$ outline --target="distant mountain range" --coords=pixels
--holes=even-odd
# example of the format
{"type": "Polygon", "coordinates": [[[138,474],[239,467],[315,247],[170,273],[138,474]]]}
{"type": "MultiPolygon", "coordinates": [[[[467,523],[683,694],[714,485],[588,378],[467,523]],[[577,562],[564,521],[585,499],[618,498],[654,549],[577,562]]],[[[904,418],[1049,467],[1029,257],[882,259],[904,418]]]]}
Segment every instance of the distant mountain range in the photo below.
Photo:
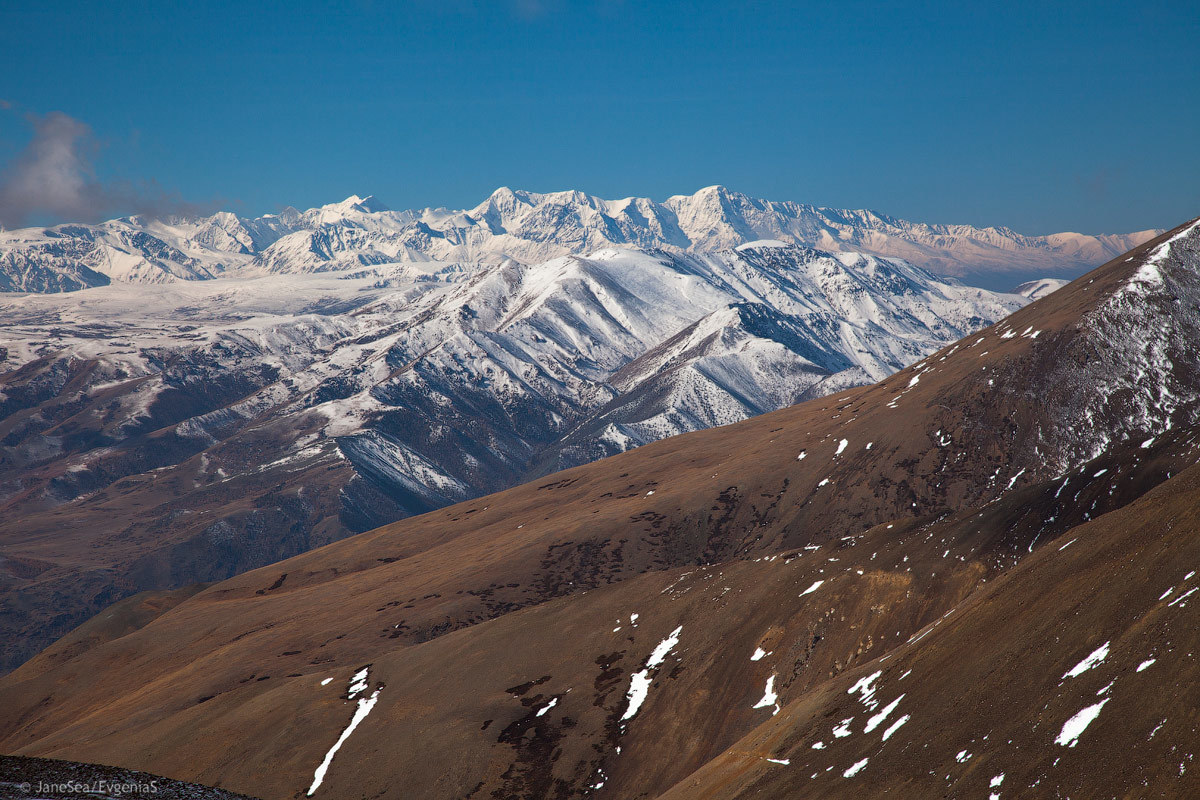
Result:
{"type": "Polygon", "coordinates": [[[157,283],[175,279],[202,280],[225,274],[306,273],[398,262],[497,263],[509,259],[530,265],[568,254],[581,255],[611,246],[707,254],[766,239],[834,252],[853,252],[905,259],[936,274],[958,277],[990,288],[1005,289],[1030,278],[1072,277],[1156,235],[1158,231],[1096,236],[1070,233],[1026,237],[1007,228],[913,223],[870,211],[822,208],[793,202],[769,202],[715,186],[660,202],[642,198],[604,200],[576,191],[537,193],[500,188],[474,209],[392,211],[373,197],[350,199],[302,212],[289,208],[278,214],[249,219],[225,212],[197,219],[155,219],[128,217],[96,225],[74,224],[0,232],[0,291],[33,292],[69,291],[116,282],[157,283]]]}

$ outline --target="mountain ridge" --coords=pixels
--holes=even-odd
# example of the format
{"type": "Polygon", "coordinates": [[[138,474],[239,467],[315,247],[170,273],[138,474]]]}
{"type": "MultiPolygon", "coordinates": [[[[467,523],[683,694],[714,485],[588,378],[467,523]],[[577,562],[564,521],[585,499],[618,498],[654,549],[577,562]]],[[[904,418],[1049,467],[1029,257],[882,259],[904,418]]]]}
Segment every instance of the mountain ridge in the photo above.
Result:
{"type": "Polygon", "coordinates": [[[1095,236],[1071,233],[1026,237],[1007,228],[914,223],[868,210],[848,210],[758,199],[714,185],[690,195],[675,195],[662,202],[635,197],[607,201],[576,190],[540,193],[502,187],[472,209],[456,210],[437,208],[393,212],[373,196],[351,198],[301,212],[292,208],[253,219],[222,212],[198,219],[125,217],[96,225],[71,224],[0,232],[0,291],[65,292],[116,281],[151,283],[173,280],[203,280],[219,275],[262,271],[292,273],[349,269],[377,264],[420,261],[495,263],[511,258],[528,264],[614,246],[709,253],[768,238],[833,252],[857,252],[905,259],[942,275],[989,281],[989,288],[1007,288],[1029,278],[1070,277],[1158,234],[1154,231],[1095,236]]]}

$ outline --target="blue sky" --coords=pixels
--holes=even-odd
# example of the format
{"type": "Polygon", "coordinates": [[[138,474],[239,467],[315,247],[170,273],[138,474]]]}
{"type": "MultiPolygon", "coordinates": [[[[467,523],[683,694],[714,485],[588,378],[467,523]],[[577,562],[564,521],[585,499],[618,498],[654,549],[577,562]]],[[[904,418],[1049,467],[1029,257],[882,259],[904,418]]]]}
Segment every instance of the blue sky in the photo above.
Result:
{"type": "MultiPolygon", "coordinates": [[[[316,3],[5,3],[0,15],[0,139],[0,159],[14,171],[39,119],[58,111],[92,129],[74,143],[98,185],[125,187],[106,195],[108,206],[130,205],[133,193],[256,214],[373,193],[393,207],[474,205],[499,184],[544,191],[574,187],[609,198],[640,194],[658,199],[717,183],[755,195],[843,207],[867,207],[920,221],[1007,225],[1029,234],[1071,229],[1094,233],[1171,226],[1200,213],[1200,18],[1193,3],[739,3],[533,0],[316,3]]],[[[30,209],[29,220],[44,222],[54,211],[30,209]]]]}

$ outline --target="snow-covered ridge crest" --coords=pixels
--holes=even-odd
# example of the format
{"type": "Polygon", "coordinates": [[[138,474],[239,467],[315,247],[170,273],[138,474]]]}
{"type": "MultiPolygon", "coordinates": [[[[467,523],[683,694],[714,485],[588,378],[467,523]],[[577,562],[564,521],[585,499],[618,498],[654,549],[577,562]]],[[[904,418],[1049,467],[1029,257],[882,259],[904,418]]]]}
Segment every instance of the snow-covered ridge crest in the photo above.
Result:
{"type": "Polygon", "coordinates": [[[224,212],[200,219],[152,219],[128,217],[96,225],[65,225],[0,232],[0,291],[63,292],[115,282],[151,283],[210,279],[222,274],[259,272],[304,273],[341,270],[395,262],[423,262],[495,264],[511,259],[530,265],[568,254],[581,255],[611,246],[706,254],[736,247],[805,246],[833,252],[856,252],[903,258],[941,274],[954,275],[990,270],[1009,271],[1075,272],[1098,264],[1152,237],[1155,230],[1107,237],[1069,233],[1027,237],[1005,228],[914,223],[869,211],[832,209],[797,203],[760,200],[717,186],[658,202],[643,197],[605,200],[577,191],[538,193],[502,188],[474,208],[393,211],[373,197],[356,196],[302,212],[295,209],[251,219],[224,212]]]}
{"type": "MultiPolygon", "coordinates": [[[[873,382],[1026,304],[1026,298],[967,287],[896,260],[794,246],[758,245],[706,254],[613,247],[533,264],[447,265],[420,263],[368,265],[350,272],[234,277],[144,286],[112,285],[77,293],[0,297],[0,312],[8,323],[0,365],[0,409],[10,414],[69,391],[86,409],[76,422],[101,427],[118,440],[165,428],[181,439],[180,458],[205,455],[186,483],[196,487],[322,463],[354,474],[402,502],[407,513],[427,510],[676,434],[728,423],[848,387],[873,382]]],[[[156,453],[123,459],[107,456],[83,438],[57,443],[46,457],[18,459],[24,476],[35,463],[64,471],[53,491],[68,498],[145,465],[166,469],[156,453]]],[[[53,405],[25,433],[21,453],[46,451],[43,436],[66,406],[53,405]]]]}
{"type": "Polygon", "coordinates": [[[1200,418],[1200,396],[1195,388],[1200,370],[1200,354],[1195,343],[1200,340],[1200,219],[1146,253],[1130,258],[1129,276],[1079,322],[1079,332],[1071,341],[1070,352],[1060,353],[1049,383],[1068,388],[1053,408],[1058,420],[1054,428],[1043,434],[1047,453],[1056,454],[1058,472],[1065,472],[1105,452],[1112,444],[1156,436],[1182,424],[1191,424],[1200,418]]]}

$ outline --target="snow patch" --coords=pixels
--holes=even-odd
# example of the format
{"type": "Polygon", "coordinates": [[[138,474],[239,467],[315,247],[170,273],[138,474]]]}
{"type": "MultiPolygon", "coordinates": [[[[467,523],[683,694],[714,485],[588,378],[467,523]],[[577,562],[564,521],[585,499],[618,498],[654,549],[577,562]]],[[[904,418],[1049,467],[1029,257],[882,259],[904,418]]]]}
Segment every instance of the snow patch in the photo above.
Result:
{"type": "Polygon", "coordinates": [[[775,675],[771,675],[766,682],[765,691],[763,697],[751,708],[756,709],[774,706],[773,715],[777,714],[780,709],[777,703],[778,697],[774,690],[775,675]]]}
{"type": "Polygon", "coordinates": [[[1063,679],[1076,677],[1104,661],[1108,654],[1110,642],[1106,642],[1063,675],[1063,679]]]}
{"type": "MultiPolygon", "coordinates": [[[[356,710],[350,722],[327,753],[324,759],[315,771],[313,780],[307,792],[307,796],[311,796],[315,793],[322,783],[336,753],[357,727],[368,715],[375,706],[379,696],[381,689],[377,689],[368,697],[359,698],[356,710]]],[[[351,680],[348,691],[351,699],[366,689],[368,668],[363,668],[360,672],[355,674],[351,680]]]]}
{"type": "Polygon", "coordinates": [[[1075,748],[1079,738],[1086,729],[1099,715],[1103,707],[1112,698],[1107,698],[1098,703],[1083,709],[1067,720],[1055,741],[1056,744],[1075,748]]]}
{"type": "Polygon", "coordinates": [[[883,732],[881,741],[886,741],[890,736],[910,719],[910,715],[906,714],[899,718],[883,732]]]}
{"type": "Polygon", "coordinates": [[[864,733],[870,733],[883,722],[894,711],[905,695],[902,694],[875,715],[870,717],[864,729],[864,733]]]}
{"type": "Polygon", "coordinates": [[[678,644],[682,626],[680,625],[658,644],[647,660],[643,669],[631,676],[631,683],[627,695],[629,704],[620,721],[626,721],[633,718],[637,713],[647,697],[652,680],[652,674],[662,662],[670,651],[678,644]]]}

